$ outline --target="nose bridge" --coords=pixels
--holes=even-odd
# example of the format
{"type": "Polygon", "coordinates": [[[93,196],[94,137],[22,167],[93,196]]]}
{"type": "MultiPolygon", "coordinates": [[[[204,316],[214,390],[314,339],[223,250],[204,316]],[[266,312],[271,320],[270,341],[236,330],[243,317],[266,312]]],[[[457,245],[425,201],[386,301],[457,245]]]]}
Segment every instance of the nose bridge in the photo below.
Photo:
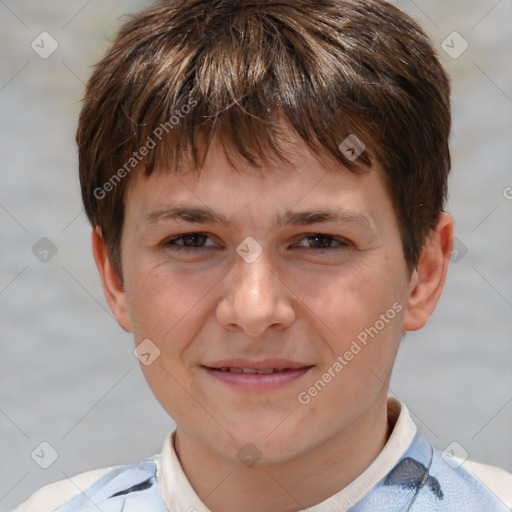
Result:
{"type": "Polygon", "coordinates": [[[272,270],[268,255],[264,250],[254,260],[241,258],[236,262],[234,270],[234,286],[233,293],[235,299],[242,302],[241,306],[246,306],[250,305],[254,307],[263,308],[267,305],[275,300],[276,285],[275,281],[277,279],[272,270]]]}
{"type": "Polygon", "coordinates": [[[217,314],[218,321],[226,328],[231,328],[235,327],[252,336],[259,336],[270,326],[288,326],[293,321],[294,313],[285,288],[276,275],[268,254],[264,251],[251,261],[238,256],[227,281],[227,289],[218,307],[217,314]]]}

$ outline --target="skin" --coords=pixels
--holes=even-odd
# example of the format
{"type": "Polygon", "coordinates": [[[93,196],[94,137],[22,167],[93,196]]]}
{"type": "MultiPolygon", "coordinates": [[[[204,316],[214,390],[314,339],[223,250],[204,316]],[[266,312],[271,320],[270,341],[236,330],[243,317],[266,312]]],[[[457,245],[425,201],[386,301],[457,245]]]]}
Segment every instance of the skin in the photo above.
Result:
{"type": "Polygon", "coordinates": [[[344,168],[328,166],[290,133],[289,141],[283,144],[292,166],[269,159],[262,174],[238,159],[235,173],[218,142],[211,147],[200,178],[192,171],[177,177],[161,171],[147,178],[135,173],[128,189],[121,247],[123,283],[113,269],[99,231],[93,229],[93,250],[107,300],[121,327],[133,333],[137,344],[149,338],[161,352],[150,366],[140,365],[154,394],[177,424],[176,449],[186,475],[199,496],[212,511],[234,512],[238,510],[280,512],[299,510],[321,502],[349,484],[368,467],[382,449],[388,437],[387,388],[402,332],[421,329],[433,312],[443,288],[452,247],[453,218],[444,212],[425,244],[417,267],[410,276],[405,264],[397,220],[377,163],[370,171],[357,177],[344,168]],[[225,358],[263,359],[282,358],[313,366],[307,373],[282,388],[264,391],[246,391],[220,382],[205,371],[203,365],[225,358]],[[397,303],[403,307],[307,405],[296,398],[313,385],[348,350],[355,339],[397,303]],[[161,218],[149,222],[148,214],[176,205],[210,208],[236,223],[230,228],[214,222],[193,222],[161,218]],[[315,210],[328,208],[349,211],[367,219],[322,222],[306,225],[277,225],[274,216],[290,211],[315,210]],[[264,251],[249,264],[235,250],[248,235],[254,238],[264,251]],[[185,252],[169,241],[187,233],[204,233],[208,238],[198,238],[195,251],[185,252]],[[256,465],[247,468],[236,455],[248,442],[255,446],[261,458],[256,465]],[[319,233],[325,238],[307,237],[319,233]]]}

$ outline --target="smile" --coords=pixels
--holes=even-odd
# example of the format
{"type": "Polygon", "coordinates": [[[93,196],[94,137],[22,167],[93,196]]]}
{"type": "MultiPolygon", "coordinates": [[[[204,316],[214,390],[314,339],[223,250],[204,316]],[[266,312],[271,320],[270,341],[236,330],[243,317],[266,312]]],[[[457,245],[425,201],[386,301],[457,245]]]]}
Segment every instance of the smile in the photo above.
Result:
{"type": "MultiPolygon", "coordinates": [[[[280,389],[290,385],[299,379],[311,370],[315,366],[297,365],[292,365],[292,368],[284,366],[266,367],[260,367],[264,365],[258,364],[259,368],[240,366],[226,366],[224,365],[216,367],[202,366],[205,371],[218,382],[228,386],[233,389],[238,390],[256,392],[262,392],[280,389]]],[[[256,366],[254,364],[246,366],[256,366]]]]}

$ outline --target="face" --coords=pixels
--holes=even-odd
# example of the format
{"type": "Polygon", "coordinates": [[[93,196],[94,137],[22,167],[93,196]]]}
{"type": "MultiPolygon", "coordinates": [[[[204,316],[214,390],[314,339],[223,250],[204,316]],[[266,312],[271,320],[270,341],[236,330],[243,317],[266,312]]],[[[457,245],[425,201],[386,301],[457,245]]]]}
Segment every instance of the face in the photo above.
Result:
{"type": "Polygon", "coordinates": [[[200,178],[194,171],[177,177],[162,171],[147,178],[136,174],[127,192],[122,247],[123,287],[111,305],[122,327],[133,332],[136,341],[150,354],[142,368],[153,393],[176,422],[180,430],[217,453],[234,460],[245,443],[253,443],[268,461],[285,460],[309,451],[347,429],[383,400],[402,331],[411,289],[395,213],[377,167],[359,177],[340,167],[328,169],[299,141],[286,145],[287,155],[294,165],[268,164],[262,173],[239,161],[237,173],[229,165],[220,146],[211,148],[200,178]]]}

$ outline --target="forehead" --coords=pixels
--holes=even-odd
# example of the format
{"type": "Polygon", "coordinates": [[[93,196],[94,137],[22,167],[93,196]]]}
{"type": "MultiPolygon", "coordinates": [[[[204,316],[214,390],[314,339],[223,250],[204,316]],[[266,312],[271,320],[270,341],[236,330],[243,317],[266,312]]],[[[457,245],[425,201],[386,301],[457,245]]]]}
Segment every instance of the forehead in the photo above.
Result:
{"type": "Polygon", "coordinates": [[[374,219],[379,217],[379,208],[392,209],[381,176],[381,170],[378,163],[358,174],[349,170],[330,160],[312,152],[306,143],[293,136],[281,143],[286,162],[271,154],[267,155],[260,168],[256,167],[238,157],[228,156],[222,143],[217,140],[209,147],[202,169],[190,168],[184,173],[175,173],[170,169],[159,167],[149,177],[140,172],[134,175],[126,198],[127,216],[143,225],[149,225],[164,220],[176,220],[223,225],[230,229],[238,229],[248,218],[253,225],[259,222],[279,226],[330,222],[358,223],[362,226],[372,224],[374,219]]]}
{"type": "MultiPolygon", "coordinates": [[[[282,114],[278,114],[276,118],[280,127],[280,133],[272,136],[273,147],[268,147],[261,141],[257,141],[256,165],[248,161],[247,157],[242,156],[232,140],[223,138],[226,134],[216,131],[209,142],[206,133],[199,134],[197,147],[198,155],[194,155],[190,149],[181,149],[176,147],[176,141],[170,137],[158,144],[156,156],[164,155],[161,162],[157,160],[150,173],[169,175],[199,175],[208,174],[211,179],[214,172],[217,176],[221,171],[229,170],[236,174],[267,176],[284,174],[291,179],[293,173],[302,174],[304,180],[307,174],[312,174],[316,171],[324,174],[329,171],[348,173],[367,173],[373,170],[382,173],[382,169],[370,148],[365,149],[359,160],[370,157],[371,167],[357,160],[352,163],[358,167],[350,170],[333,157],[331,149],[317,144],[317,151],[311,150],[311,145],[301,138],[282,114]],[[178,161],[173,165],[166,161],[167,147],[174,154],[180,155],[178,161]],[[196,161],[204,156],[202,163],[198,165],[196,161]],[[304,172],[306,168],[311,169],[310,173],[304,172]]],[[[346,148],[340,143],[340,153],[345,153],[346,148]]],[[[138,175],[140,182],[141,173],[132,173],[138,175]]]]}

